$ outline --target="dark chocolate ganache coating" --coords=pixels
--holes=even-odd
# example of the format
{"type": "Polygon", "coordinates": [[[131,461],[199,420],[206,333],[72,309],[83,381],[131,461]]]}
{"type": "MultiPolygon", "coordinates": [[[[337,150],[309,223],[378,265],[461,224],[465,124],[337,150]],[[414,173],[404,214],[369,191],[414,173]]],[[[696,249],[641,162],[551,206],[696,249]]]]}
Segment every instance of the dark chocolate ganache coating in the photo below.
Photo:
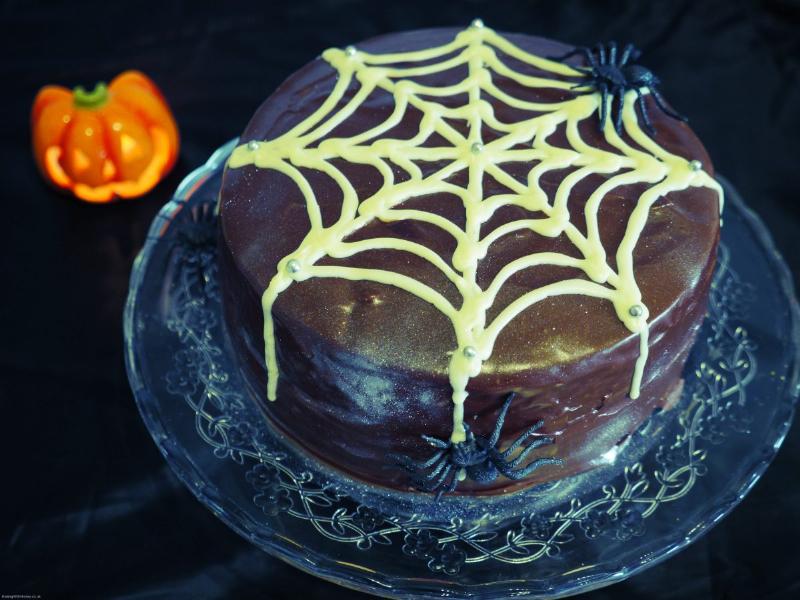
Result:
{"type": "MultiPolygon", "coordinates": [[[[304,198],[293,180],[275,170],[246,166],[225,171],[220,201],[220,266],[226,325],[243,372],[257,400],[272,423],[303,448],[330,465],[369,482],[404,489],[409,485],[406,472],[386,467],[391,452],[423,460],[433,449],[421,440],[421,433],[447,440],[451,432],[453,406],[447,371],[450,355],[457,345],[450,321],[424,300],[391,285],[331,278],[312,279],[290,285],[273,306],[280,377],[276,402],[267,401],[261,297],[282,258],[294,251],[310,229],[304,198]]],[[[636,280],[650,313],[649,359],[645,366],[640,395],[635,401],[628,396],[640,338],[624,326],[607,300],[575,295],[548,298],[524,310],[502,331],[480,374],[469,381],[464,420],[477,433],[489,435],[507,392],[517,392],[503,427],[501,447],[541,419],[545,425],[536,433],[556,440],[530,457],[556,456],[564,462],[537,470],[521,483],[500,478],[489,484],[461,481],[458,492],[497,493],[582,472],[609,459],[609,451],[680,390],[682,367],[704,316],[719,235],[719,201],[715,189],[692,187],[665,195],[654,204],[633,255],[636,280]]],[[[243,133],[241,142],[274,139],[308,117],[331,93],[338,75],[326,61],[317,58],[290,77],[262,104],[243,133]]],[[[324,259],[321,264],[338,264],[386,270],[414,276],[458,306],[461,297],[433,265],[410,253],[379,249],[344,259],[324,259]]],[[[548,251],[580,256],[565,235],[549,238],[522,229],[495,242],[480,264],[476,282],[484,289],[505,264],[533,252],[548,251]]],[[[619,186],[604,197],[598,215],[600,233],[611,267],[630,215],[646,185],[619,186]]],[[[414,221],[371,222],[349,240],[394,236],[419,242],[449,261],[456,246],[448,234],[426,223],[414,221]]],[[[714,174],[705,149],[687,125],[664,114],[646,97],[657,144],[671,153],[700,162],[708,173],[714,174]]],[[[486,322],[527,291],[566,278],[587,278],[579,269],[541,265],[518,272],[502,288],[486,322]]],[[[433,47],[452,41],[457,29],[434,29],[381,36],[358,45],[360,49],[377,54],[433,47]]],[[[395,106],[390,93],[376,90],[347,120],[330,133],[334,137],[352,136],[387,119],[395,106]]],[[[341,188],[323,172],[300,168],[315,192],[326,225],[340,213],[341,188]]],[[[459,198],[437,194],[407,199],[401,207],[435,212],[462,227],[466,218],[459,198]]],[[[334,164],[348,177],[362,200],[376,192],[384,179],[373,167],[334,160],[334,164]]],[[[575,184],[568,201],[572,222],[585,234],[584,207],[590,194],[611,175],[594,174],[575,184]]],[[[509,94],[534,102],[555,102],[573,97],[571,91],[525,87],[498,75],[496,84],[509,94]]],[[[504,37],[529,53],[543,56],[562,55],[571,48],[542,38],[509,34],[504,37]]],[[[531,217],[522,207],[504,207],[482,227],[481,236],[510,221],[531,217]]],[[[591,146],[611,149],[593,117],[580,122],[580,136],[591,146]]],[[[409,138],[418,130],[420,115],[409,109],[391,136],[409,138]]],[[[546,172],[539,183],[551,201],[560,183],[573,169],[546,172]]],[[[426,83],[441,86],[463,80],[467,71],[457,68],[426,77],[426,83]]],[[[519,120],[513,109],[487,97],[501,121],[519,120]]],[[[523,182],[533,164],[509,163],[502,169],[523,182]]],[[[523,73],[542,76],[541,71],[498,53],[499,57],[523,73]]],[[[484,196],[509,192],[503,185],[488,177],[484,180],[484,196]]],[[[560,127],[547,139],[552,145],[568,147],[565,131],[560,127]]],[[[465,186],[466,171],[448,180],[465,186]]],[[[466,135],[466,124],[454,120],[450,124],[466,135]]],[[[481,135],[488,141],[498,134],[487,128],[481,135]]],[[[394,166],[396,178],[402,180],[405,172],[394,166]]],[[[422,170],[442,168],[428,163],[422,170]]],[[[638,146],[623,132],[627,144],[638,146]]]]}

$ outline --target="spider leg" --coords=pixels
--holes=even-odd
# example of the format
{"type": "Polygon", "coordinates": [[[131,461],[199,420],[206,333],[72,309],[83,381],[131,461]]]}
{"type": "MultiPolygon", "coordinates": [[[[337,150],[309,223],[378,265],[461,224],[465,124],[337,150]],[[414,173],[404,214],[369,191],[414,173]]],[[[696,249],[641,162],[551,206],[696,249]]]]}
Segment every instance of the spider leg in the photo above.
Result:
{"type": "Polygon", "coordinates": [[[636,60],[640,54],[639,52],[632,43],[628,43],[624,48],[620,58],[619,67],[626,65],[630,59],[636,60]]]}
{"type": "Polygon", "coordinates": [[[499,469],[503,475],[509,479],[516,480],[524,479],[537,469],[545,465],[552,464],[560,464],[563,462],[559,459],[553,458],[541,458],[534,461],[524,468],[518,470],[514,470],[503,467],[499,469]]]}
{"type": "MultiPolygon", "coordinates": [[[[425,491],[432,492],[440,489],[440,491],[437,495],[437,500],[441,495],[442,490],[441,489],[448,476],[452,470],[452,466],[449,462],[443,470],[438,479],[434,483],[430,484],[424,484],[420,487],[425,491]]],[[[453,474],[453,478],[455,479],[455,474],[453,474]]]]}
{"type": "Polygon", "coordinates": [[[591,68],[590,70],[596,68],[597,64],[591,50],[586,47],[577,47],[563,55],[547,57],[551,60],[562,62],[571,57],[578,55],[582,55],[591,68]]]}
{"type": "Polygon", "coordinates": [[[607,110],[608,90],[606,84],[600,84],[599,89],[601,93],[600,118],[600,128],[601,132],[604,131],[607,117],[607,110]]]}
{"type": "Polygon", "coordinates": [[[429,459],[422,462],[415,462],[406,456],[395,454],[388,455],[389,460],[397,463],[398,466],[410,471],[419,471],[429,468],[442,458],[446,451],[443,449],[438,451],[429,459]]]}
{"type": "Polygon", "coordinates": [[[445,453],[444,448],[434,454],[431,458],[426,461],[422,463],[417,463],[417,467],[421,469],[429,468],[437,462],[441,458],[442,458],[445,453]]]}
{"type": "Polygon", "coordinates": [[[577,47],[562,55],[553,56],[549,56],[548,59],[551,60],[561,62],[572,57],[577,55],[581,53],[583,49],[579,47],[577,47]]]}
{"type": "Polygon", "coordinates": [[[651,136],[655,135],[655,130],[650,119],[643,94],[642,94],[640,89],[636,89],[637,98],[636,105],[641,113],[644,124],[647,131],[651,136]]]}
{"type": "Polygon", "coordinates": [[[386,456],[387,462],[387,467],[398,467],[407,468],[407,466],[413,462],[409,457],[395,453],[391,453],[386,456]]]}
{"type": "Polygon", "coordinates": [[[436,503],[440,500],[444,493],[452,493],[455,489],[457,485],[458,480],[455,474],[454,474],[451,479],[449,484],[445,487],[440,488],[436,494],[435,499],[436,503]]]}
{"type": "Polygon", "coordinates": [[[589,69],[582,67],[574,67],[575,70],[583,74],[577,82],[572,86],[572,90],[573,89],[582,85],[585,85],[593,80],[592,71],[589,69]]]}
{"type": "Polygon", "coordinates": [[[583,57],[585,61],[591,65],[594,65],[594,58],[591,49],[587,47],[580,47],[575,50],[575,53],[583,57]]]}
{"type": "Polygon", "coordinates": [[[446,451],[443,449],[438,451],[429,459],[423,462],[418,463],[412,462],[410,463],[414,466],[419,470],[426,469],[433,465],[442,458],[446,451]]]}
{"type": "MultiPolygon", "coordinates": [[[[515,466],[519,465],[530,452],[540,447],[554,443],[553,439],[548,437],[543,437],[534,440],[515,458],[507,464],[511,464],[515,466]]],[[[502,453],[498,453],[498,457],[504,461],[511,455],[516,448],[513,449],[509,448],[508,450],[502,453]]]]}
{"type": "Polygon", "coordinates": [[[620,134],[622,129],[622,120],[624,105],[624,100],[625,92],[624,88],[619,89],[619,94],[617,98],[617,112],[615,120],[615,129],[618,135],[620,134]]]}
{"type": "Polygon", "coordinates": [[[583,91],[576,91],[576,96],[592,95],[598,92],[599,90],[593,87],[592,88],[590,83],[583,84],[589,87],[583,91]]]}
{"type": "Polygon", "coordinates": [[[563,55],[555,57],[550,57],[551,60],[562,61],[577,55],[582,55],[584,59],[590,67],[589,72],[598,66],[593,55],[592,50],[586,47],[576,47],[575,49],[563,55]]]}
{"type": "Polygon", "coordinates": [[[428,474],[424,476],[424,479],[430,481],[440,473],[445,466],[450,463],[446,460],[447,459],[440,461],[438,465],[428,474]]]}
{"type": "Polygon", "coordinates": [[[422,439],[431,445],[438,448],[446,449],[450,447],[450,442],[449,442],[423,434],[422,439]]]}
{"type": "Polygon", "coordinates": [[[604,65],[608,64],[606,52],[604,44],[598,43],[595,47],[596,51],[598,55],[599,63],[600,65],[604,65]]]}
{"type": "Polygon", "coordinates": [[[658,90],[654,87],[650,86],[648,89],[652,94],[657,105],[663,112],[671,117],[684,122],[688,120],[686,117],[677,113],[666,106],[666,102],[663,97],[658,90]]]}
{"type": "Polygon", "coordinates": [[[517,467],[524,462],[524,461],[530,453],[542,446],[552,444],[553,440],[550,438],[539,438],[528,446],[513,460],[507,463],[507,466],[512,469],[517,467]]]}
{"type": "Polygon", "coordinates": [[[536,431],[542,426],[543,422],[544,421],[540,420],[525,431],[503,451],[498,454],[503,458],[507,458],[511,454],[525,441],[536,431]]]}
{"type": "Polygon", "coordinates": [[[586,93],[592,93],[595,91],[592,85],[595,79],[589,75],[586,75],[569,88],[572,90],[583,87],[589,86],[591,91],[586,93]]]}
{"type": "Polygon", "coordinates": [[[617,45],[615,41],[610,41],[608,45],[609,45],[609,63],[612,65],[616,65],[617,51],[617,45]]]}
{"type": "Polygon", "coordinates": [[[446,465],[442,470],[437,480],[432,484],[431,489],[434,490],[442,486],[445,481],[452,470],[452,463],[443,463],[446,465]]]}
{"type": "Polygon", "coordinates": [[[586,60],[590,66],[592,70],[596,69],[598,65],[593,55],[592,51],[588,48],[585,47],[581,49],[586,60]]]}
{"type": "Polygon", "coordinates": [[[459,480],[458,479],[457,474],[454,473],[447,487],[446,492],[446,493],[450,493],[454,492],[457,486],[459,480]]]}
{"type": "Polygon", "coordinates": [[[510,405],[516,393],[512,392],[507,395],[503,405],[498,416],[498,418],[493,431],[488,441],[490,446],[494,447],[497,443],[510,405]]]}

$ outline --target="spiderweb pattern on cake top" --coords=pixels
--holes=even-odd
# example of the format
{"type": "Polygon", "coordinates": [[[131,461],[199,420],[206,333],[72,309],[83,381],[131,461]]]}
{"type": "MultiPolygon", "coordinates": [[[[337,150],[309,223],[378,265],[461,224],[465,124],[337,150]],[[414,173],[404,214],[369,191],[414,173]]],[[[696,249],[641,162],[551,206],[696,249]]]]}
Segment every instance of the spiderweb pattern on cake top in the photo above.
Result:
{"type": "Polygon", "coordinates": [[[591,146],[581,136],[578,125],[600,111],[601,96],[579,87],[570,93],[581,73],[570,66],[528,53],[477,21],[445,45],[403,53],[371,54],[352,47],[326,50],[321,57],[337,71],[338,79],[332,92],[311,115],[275,139],[244,143],[235,149],[227,166],[272,169],[289,177],[304,196],[310,227],[298,248],[283,258],[263,295],[265,357],[269,380],[268,398],[275,401],[279,376],[272,308],[276,298],[293,283],[316,278],[339,278],[395,286],[431,304],[451,322],[457,343],[450,357],[448,371],[454,407],[451,440],[455,444],[465,440],[464,411],[468,381],[479,374],[501,332],[525,309],[549,297],[578,294],[610,301],[621,323],[640,338],[638,358],[632,368],[630,397],[638,397],[648,353],[648,311],[636,281],[632,256],[653,204],[668,193],[692,187],[709,187],[717,192],[722,211],[723,189],[698,163],[666,151],[640,128],[635,108],[636,90],[626,93],[622,110],[623,127],[631,145],[606,121],[602,134],[610,149],[591,146]],[[320,263],[323,258],[345,259],[375,249],[411,253],[433,265],[454,285],[462,300],[457,307],[441,293],[416,278],[389,270],[320,263]],[[488,286],[478,286],[477,269],[493,243],[522,229],[550,238],[565,235],[579,256],[555,252],[533,252],[503,266],[488,286]],[[615,189],[634,184],[646,184],[630,215],[612,269],[598,229],[600,203],[615,189]],[[421,243],[389,236],[347,241],[352,235],[375,221],[421,221],[453,236],[456,248],[449,261],[421,243]],[[526,291],[487,322],[488,313],[506,282],[521,270],[548,264],[580,270],[585,277],[570,277],[526,291]],[[382,123],[346,138],[333,135],[378,89],[393,95],[394,109],[382,123]],[[341,211],[334,223],[325,226],[314,189],[300,169],[314,169],[330,177],[342,191],[341,211]],[[462,201],[466,218],[464,228],[433,212],[402,207],[406,200],[432,194],[450,194],[462,201]],[[331,162],[335,159],[373,167],[384,180],[375,193],[361,200],[350,179],[331,162]],[[575,184],[596,173],[605,178],[588,197],[584,209],[586,234],[572,222],[567,200],[575,184]],[[511,95],[498,86],[494,78],[505,78],[529,90],[563,90],[569,99],[555,102],[539,102],[511,95]],[[506,205],[521,208],[532,217],[510,221],[481,236],[481,226],[506,205]],[[408,139],[386,137],[411,109],[421,113],[417,134],[408,139]],[[539,181],[546,172],[570,168],[551,200],[539,181]],[[450,85],[436,86],[419,80],[466,67],[466,77],[450,85]],[[500,121],[493,105],[499,103],[528,116],[513,122],[500,121]],[[525,183],[503,169],[503,163],[531,164],[525,183]],[[484,197],[484,179],[488,175],[510,191],[484,197]],[[547,140],[560,126],[564,129],[569,148],[552,145],[547,140]],[[468,174],[466,186],[457,185],[449,179],[463,170],[468,174]],[[483,140],[485,127],[499,133],[497,139],[483,140]],[[419,166],[424,163],[444,165],[430,173],[419,166]],[[512,62],[524,65],[533,75],[513,69],[512,62]],[[394,167],[404,170],[408,178],[396,179],[394,167]],[[450,122],[465,122],[466,134],[450,122]]]}

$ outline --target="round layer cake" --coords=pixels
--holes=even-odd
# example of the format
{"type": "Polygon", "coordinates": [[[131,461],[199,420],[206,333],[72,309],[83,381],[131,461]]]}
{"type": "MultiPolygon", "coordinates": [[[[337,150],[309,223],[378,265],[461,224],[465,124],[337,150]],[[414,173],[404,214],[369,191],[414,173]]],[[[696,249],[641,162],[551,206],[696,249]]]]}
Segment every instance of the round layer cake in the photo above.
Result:
{"type": "Polygon", "coordinates": [[[467,30],[435,29],[380,36],[353,47],[329,50],[287,79],[257,110],[227,166],[220,198],[220,267],[227,331],[251,390],[273,426],[319,460],[356,478],[397,489],[463,493],[499,493],[576,474],[613,459],[616,447],[658,408],[668,407],[680,395],[682,369],[704,315],[719,236],[721,196],[708,155],[692,130],[663,103],[650,72],[636,65],[636,50],[607,46],[559,60],[573,48],[543,38],[497,33],[477,22],[467,30]],[[609,86],[615,75],[626,85],[609,86]]]}

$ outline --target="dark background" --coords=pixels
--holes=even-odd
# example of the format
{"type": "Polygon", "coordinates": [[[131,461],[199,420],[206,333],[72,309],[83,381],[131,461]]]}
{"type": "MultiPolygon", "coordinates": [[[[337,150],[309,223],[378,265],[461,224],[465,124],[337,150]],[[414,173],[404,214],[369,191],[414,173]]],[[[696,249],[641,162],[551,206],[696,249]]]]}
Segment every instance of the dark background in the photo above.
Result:
{"type": "MultiPolygon", "coordinates": [[[[463,2],[444,5],[434,2],[295,1],[284,6],[264,2],[199,4],[166,0],[152,4],[106,1],[87,4],[11,2],[0,3],[0,197],[2,201],[0,247],[0,594],[37,593],[46,598],[337,598],[357,595],[303,574],[258,551],[215,518],[172,475],[139,419],[123,369],[121,318],[131,264],[154,215],[183,177],[219,146],[240,132],[257,106],[286,76],[329,46],[343,46],[383,32],[424,27],[464,25],[478,15],[495,29],[535,33],[582,45],[610,39],[634,42],[645,51],[642,61],[662,78],[664,94],[692,123],[717,165],[767,223],[796,275],[800,268],[800,194],[797,187],[800,168],[800,3],[796,0],[753,2],[463,2]],[[128,68],[140,68],[157,82],[172,106],[182,134],[181,159],[171,175],[145,198],[109,206],[88,206],[55,193],[42,183],[30,157],[28,111],[37,89],[47,83],[90,86],[128,68]]],[[[800,598],[800,428],[794,427],[776,461],[742,505],[708,535],[671,560],[628,581],[585,598],[726,598],[800,598]]]]}

